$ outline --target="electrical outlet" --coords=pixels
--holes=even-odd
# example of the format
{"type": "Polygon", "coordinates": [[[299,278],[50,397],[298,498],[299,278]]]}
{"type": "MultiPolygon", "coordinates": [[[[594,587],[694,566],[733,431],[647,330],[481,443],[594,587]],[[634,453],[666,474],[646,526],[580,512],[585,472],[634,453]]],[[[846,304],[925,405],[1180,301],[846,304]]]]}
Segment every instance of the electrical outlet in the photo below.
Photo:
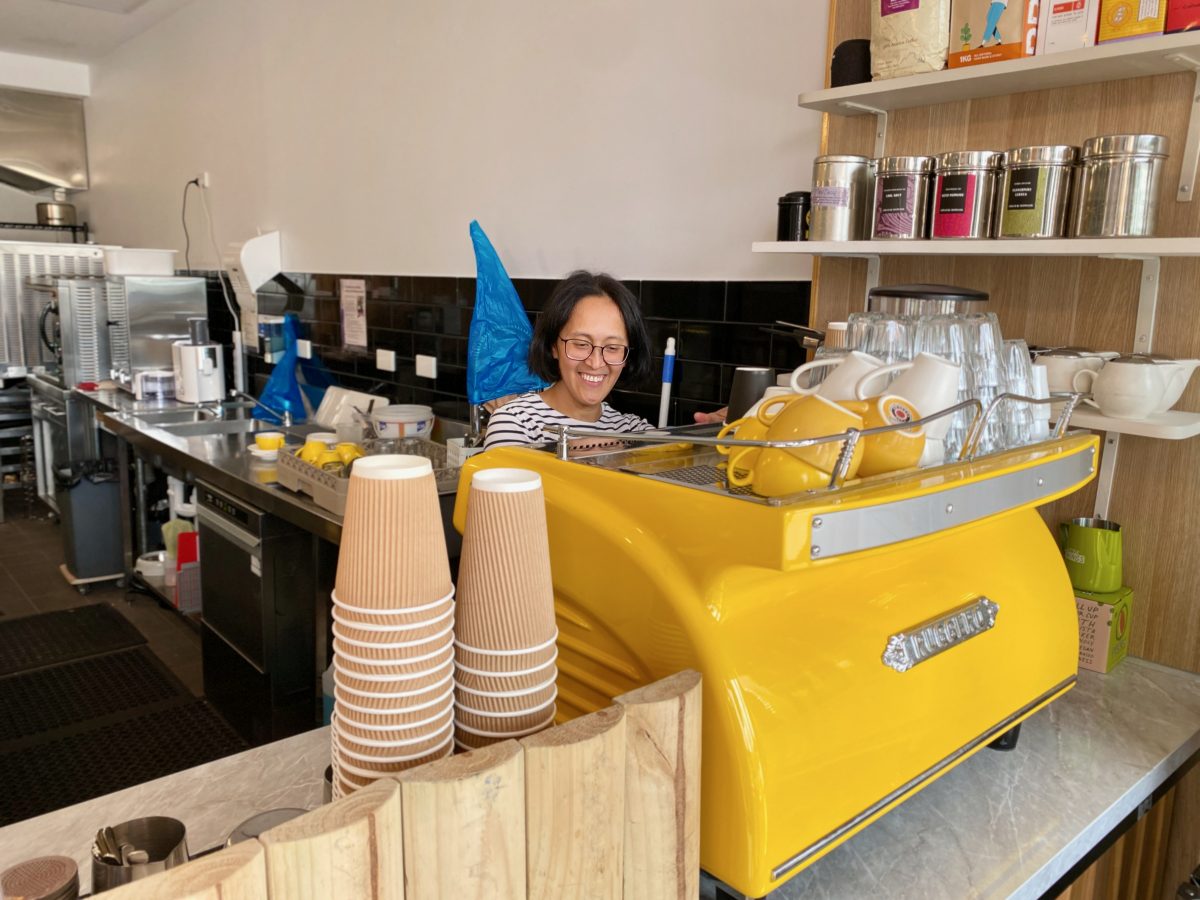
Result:
{"type": "Polygon", "coordinates": [[[430,379],[436,379],[437,375],[437,358],[433,356],[417,354],[415,358],[415,367],[417,376],[430,379]]]}
{"type": "Polygon", "coordinates": [[[297,351],[300,358],[311,359],[312,355],[312,344],[311,340],[299,339],[297,341],[297,351]]]}
{"type": "Polygon", "coordinates": [[[393,350],[377,349],[376,354],[376,367],[380,370],[390,372],[396,372],[396,356],[393,350]]]}
{"type": "Polygon", "coordinates": [[[210,173],[206,171],[202,171],[195,179],[200,187],[203,189],[207,189],[211,187],[210,173]]]}

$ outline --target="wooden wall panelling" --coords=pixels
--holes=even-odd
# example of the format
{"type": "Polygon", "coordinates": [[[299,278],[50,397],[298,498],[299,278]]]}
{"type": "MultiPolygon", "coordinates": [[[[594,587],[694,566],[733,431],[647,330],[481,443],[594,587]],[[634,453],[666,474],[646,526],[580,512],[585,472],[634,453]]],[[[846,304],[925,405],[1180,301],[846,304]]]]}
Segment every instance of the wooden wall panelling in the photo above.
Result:
{"type": "MultiPolygon", "coordinates": [[[[1182,73],[987,98],[897,111],[889,117],[887,154],[928,154],[957,148],[1006,148],[1034,143],[1079,143],[1095,134],[1151,131],[1167,135],[1171,142],[1160,201],[1158,233],[1163,236],[1200,235],[1200,202],[1175,202],[1194,77],[1182,73]]],[[[1137,590],[1131,652],[1167,665],[1200,672],[1200,570],[1189,551],[1200,539],[1196,483],[1200,465],[1200,440],[1169,442],[1123,437],[1109,515],[1126,527],[1125,579],[1137,590]]],[[[943,281],[987,290],[1006,334],[1044,345],[1078,345],[1125,351],[1132,349],[1141,267],[1137,261],[1058,258],[884,257],[880,282],[943,281]]],[[[1200,260],[1163,260],[1154,351],[1180,357],[1200,357],[1200,328],[1196,328],[1200,260]]],[[[864,307],[866,262],[860,260],[822,259],[814,271],[812,323],[822,325],[864,307]]],[[[822,152],[872,154],[874,139],[874,117],[824,117],[822,152]]],[[[829,49],[845,39],[870,35],[869,5],[851,0],[833,0],[829,30],[829,49]]],[[[1049,523],[1093,512],[1095,484],[1045,509],[1049,523]]],[[[1195,378],[1178,407],[1200,410],[1200,378],[1195,378]]]]}
{"type": "Polygon", "coordinates": [[[1175,900],[1177,887],[1200,865],[1200,831],[1195,826],[1200,820],[1200,765],[1195,765],[1174,787],[1174,802],[1163,870],[1162,886],[1157,900],[1175,900]]]}
{"type": "Polygon", "coordinates": [[[1171,790],[1162,798],[1064,891],[1058,895],[1058,900],[1163,900],[1173,897],[1178,881],[1170,883],[1166,873],[1165,862],[1168,852],[1168,833],[1172,817],[1175,790],[1171,790]],[[1165,889],[1168,882],[1172,886],[1168,894],[1165,889]]]}

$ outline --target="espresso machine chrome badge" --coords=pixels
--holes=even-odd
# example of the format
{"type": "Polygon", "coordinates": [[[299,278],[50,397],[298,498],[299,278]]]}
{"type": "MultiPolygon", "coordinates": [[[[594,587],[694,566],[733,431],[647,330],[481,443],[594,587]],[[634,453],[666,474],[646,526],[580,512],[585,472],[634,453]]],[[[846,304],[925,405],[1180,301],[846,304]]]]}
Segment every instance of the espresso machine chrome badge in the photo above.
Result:
{"type": "Polygon", "coordinates": [[[896,634],[889,638],[882,659],[883,663],[901,673],[930,658],[994,627],[999,606],[984,595],[975,600],[944,615],[916,626],[908,631],[896,634]]]}

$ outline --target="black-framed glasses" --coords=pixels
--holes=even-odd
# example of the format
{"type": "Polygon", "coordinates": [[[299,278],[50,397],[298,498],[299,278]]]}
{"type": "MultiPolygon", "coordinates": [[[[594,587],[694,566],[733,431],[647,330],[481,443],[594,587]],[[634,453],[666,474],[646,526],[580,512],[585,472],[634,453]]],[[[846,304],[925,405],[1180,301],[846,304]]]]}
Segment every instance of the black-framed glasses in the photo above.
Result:
{"type": "Polygon", "coordinates": [[[598,345],[584,339],[565,339],[559,339],[565,346],[565,354],[568,359],[575,361],[584,361],[590,359],[595,349],[600,349],[602,358],[605,363],[616,366],[624,364],[628,357],[630,348],[625,345],[616,344],[598,345]]]}

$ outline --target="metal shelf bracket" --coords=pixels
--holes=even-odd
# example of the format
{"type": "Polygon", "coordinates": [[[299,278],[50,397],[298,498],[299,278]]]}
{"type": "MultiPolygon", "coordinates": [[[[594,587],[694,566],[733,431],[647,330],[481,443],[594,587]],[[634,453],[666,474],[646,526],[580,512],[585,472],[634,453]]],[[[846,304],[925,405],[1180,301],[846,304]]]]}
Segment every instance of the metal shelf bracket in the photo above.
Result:
{"type": "Polygon", "coordinates": [[[1111,501],[1112,489],[1116,471],[1120,434],[1116,432],[1105,432],[1103,438],[1103,448],[1101,454],[1100,467],[1097,479],[1097,488],[1094,509],[1094,517],[1107,520],[1111,501]]]}
{"type": "Polygon", "coordinates": [[[869,113],[875,116],[876,124],[874,150],[873,158],[878,159],[885,155],[885,151],[888,121],[888,111],[851,101],[843,101],[840,105],[845,108],[869,113]]]}
{"type": "Polygon", "coordinates": [[[1167,58],[1181,67],[1194,73],[1189,121],[1180,174],[1180,180],[1176,198],[1178,202],[1189,202],[1193,199],[1200,160],[1200,59],[1183,53],[1171,55],[1167,58]]]}
{"type": "Polygon", "coordinates": [[[1160,277],[1160,257],[1151,257],[1142,259],[1142,270],[1139,288],[1139,299],[1137,313],[1134,346],[1134,353],[1150,353],[1152,348],[1160,277]]]}
{"type": "MultiPolygon", "coordinates": [[[[866,286],[866,292],[879,286],[880,274],[880,258],[877,254],[865,257],[867,261],[866,286]]],[[[867,309],[866,301],[866,297],[864,294],[864,310],[867,309]]]]}

